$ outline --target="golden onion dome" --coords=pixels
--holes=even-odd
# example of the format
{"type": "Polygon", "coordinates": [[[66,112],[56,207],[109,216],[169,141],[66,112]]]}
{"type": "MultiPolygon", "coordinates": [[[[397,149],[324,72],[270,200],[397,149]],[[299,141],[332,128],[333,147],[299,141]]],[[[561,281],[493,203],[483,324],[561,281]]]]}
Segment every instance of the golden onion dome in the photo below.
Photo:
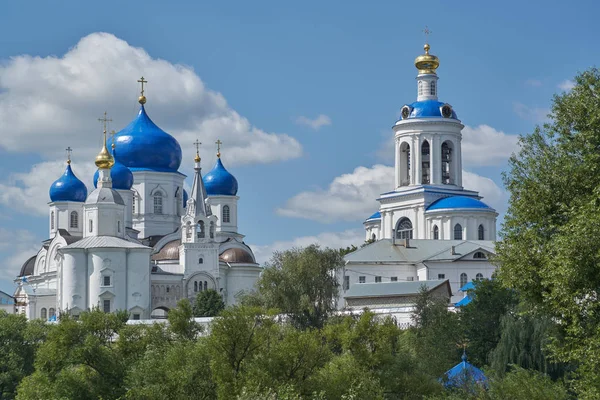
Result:
{"type": "Polygon", "coordinates": [[[100,169],[109,169],[113,166],[115,161],[113,157],[108,150],[106,144],[106,131],[104,131],[104,141],[102,149],[96,157],[95,162],[96,166],[100,169]]]}
{"type": "Polygon", "coordinates": [[[419,72],[419,74],[435,74],[436,70],[439,66],[439,60],[437,56],[431,55],[430,56],[429,51],[430,47],[428,43],[424,45],[425,54],[418,56],[415,60],[415,65],[419,72]]]}

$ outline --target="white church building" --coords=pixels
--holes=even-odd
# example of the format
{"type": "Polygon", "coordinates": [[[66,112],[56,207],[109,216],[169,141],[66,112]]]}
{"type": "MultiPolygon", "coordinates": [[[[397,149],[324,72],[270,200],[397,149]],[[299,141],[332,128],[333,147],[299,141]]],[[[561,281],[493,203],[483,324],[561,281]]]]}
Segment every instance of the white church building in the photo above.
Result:
{"type": "Polygon", "coordinates": [[[341,289],[338,305],[340,309],[358,310],[365,307],[406,317],[410,315],[411,305],[422,287],[449,298],[453,304],[464,298],[459,289],[472,280],[490,278],[495,269],[488,259],[494,252],[497,212],[482,201],[479,193],[462,187],[462,173],[461,132],[464,127],[452,106],[438,99],[438,57],[429,54],[430,46],[425,44],[425,54],[416,57],[415,64],[417,71],[417,100],[401,107],[401,116],[393,126],[395,145],[395,174],[390,179],[390,191],[379,195],[379,209],[364,222],[366,241],[370,243],[345,257],[345,267],[337,274],[341,289]]]}
{"type": "Polygon", "coordinates": [[[17,312],[26,314],[28,318],[55,319],[60,312],[76,315],[95,306],[107,312],[125,309],[133,320],[161,317],[182,298],[194,299],[200,291],[215,289],[227,304],[235,304],[240,293],[252,289],[261,271],[250,248],[243,242],[244,236],[238,232],[238,181],[222,165],[220,150],[221,141],[217,141],[217,160],[214,168],[202,177],[199,151],[194,159],[194,173],[190,196],[184,188],[185,175],[178,171],[182,161],[182,150],[177,140],[157,126],[146,113],[143,87],[138,116],[127,126],[107,140],[106,133],[106,114],[104,118],[104,144],[95,161],[98,170],[93,178],[95,189],[88,195],[86,185],[74,174],[69,156],[64,174],[51,185],[49,193],[49,236],[37,253],[25,261],[15,282],[18,286],[14,295],[17,312]]]}

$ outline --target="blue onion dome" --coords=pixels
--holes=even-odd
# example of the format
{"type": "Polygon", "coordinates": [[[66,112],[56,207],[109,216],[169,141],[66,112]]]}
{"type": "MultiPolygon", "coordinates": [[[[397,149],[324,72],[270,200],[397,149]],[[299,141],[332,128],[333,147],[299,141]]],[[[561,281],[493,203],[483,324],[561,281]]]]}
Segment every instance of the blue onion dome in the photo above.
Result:
{"type": "Polygon", "coordinates": [[[70,162],[68,162],[67,168],[62,176],[51,185],[49,192],[51,202],[62,202],[66,201],[77,202],[84,202],[87,197],[87,189],[84,183],[76,177],[71,168],[70,162]]]}
{"type": "Polygon", "coordinates": [[[423,100],[421,101],[417,101],[402,107],[399,120],[403,120],[417,118],[424,118],[439,117],[453,119],[458,119],[457,115],[452,106],[446,103],[435,100],[423,100]]]}
{"type": "MultiPolygon", "coordinates": [[[[115,161],[110,174],[112,182],[112,187],[117,190],[130,190],[132,187],[134,182],[134,178],[133,174],[130,169],[117,160],[116,155],[115,156],[115,161]]],[[[96,170],[93,179],[94,187],[98,188],[97,187],[97,183],[99,178],[99,170],[96,170]]]]}
{"type": "Polygon", "coordinates": [[[428,207],[426,211],[444,210],[451,209],[467,209],[477,211],[493,211],[495,210],[483,202],[477,199],[472,197],[460,196],[450,196],[435,201],[428,207]]]}
{"type": "Polygon", "coordinates": [[[182,151],[180,146],[176,139],[157,126],[149,117],[146,112],[143,103],[137,117],[127,126],[115,135],[112,140],[118,149],[117,160],[133,171],[140,170],[146,170],[162,172],[177,172],[180,166],[182,158],[182,151]]]}
{"type": "Polygon", "coordinates": [[[206,174],[203,178],[204,183],[208,196],[221,195],[236,196],[238,188],[238,183],[235,177],[226,170],[221,161],[220,157],[219,157],[213,169],[206,174]]]}

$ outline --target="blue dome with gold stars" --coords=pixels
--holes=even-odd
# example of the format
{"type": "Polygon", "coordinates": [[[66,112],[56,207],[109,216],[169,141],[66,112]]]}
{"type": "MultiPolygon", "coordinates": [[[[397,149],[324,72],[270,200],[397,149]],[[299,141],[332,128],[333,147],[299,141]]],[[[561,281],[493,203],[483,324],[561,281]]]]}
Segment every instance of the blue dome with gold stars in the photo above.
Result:
{"type": "Polygon", "coordinates": [[[52,184],[49,191],[51,202],[61,202],[65,201],[76,202],[85,202],[87,195],[87,189],[84,183],[76,177],[72,170],[70,163],[69,162],[63,175],[52,184]]]}
{"type": "Polygon", "coordinates": [[[206,174],[203,178],[204,183],[208,196],[221,195],[236,196],[238,188],[238,183],[235,177],[225,169],[219,157],[213,169],[206,174]]]}
{"type": "Polygon", "coordinates": [[[144,170],[162,172],[177,172],[182,160],[182,151],[180,146],[176,139],[157,126],[149,117],[146,112],[143,103],[137,117],[127,126],[122,130],[114,135],[112,142],[117,145],[118,153],[115,158],[126,167],[133,171],[144,170]]]}

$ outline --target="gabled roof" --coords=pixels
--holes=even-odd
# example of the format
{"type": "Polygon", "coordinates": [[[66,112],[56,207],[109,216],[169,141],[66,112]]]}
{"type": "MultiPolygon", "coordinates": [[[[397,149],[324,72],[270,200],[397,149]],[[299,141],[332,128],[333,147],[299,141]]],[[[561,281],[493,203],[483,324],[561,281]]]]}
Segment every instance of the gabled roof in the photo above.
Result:
{"type": "Polygon", "coordinates": [[[407,281],[376,283],[362,283],[351,285],[350,289],[344,294],[344,298],[377,297],[404,296],[413,296],[419,294],[424,286],[428,292],[444,286],[445,286],[448,292],[448,296],[451,296],[451,291],[448,280],[430,280],[428,281],[407,281]]]}
{"type": "Polygon", "coordinates": [[[425,261],[452,261],[460,259],[466,254],[481,249],[494,254],[494,243],[490,241],[445,240],[413,239],[409,240],[409,248],[400,245],[401,240],[397,240],[395,245],[391,239],[382,239],[361,248],[343,257],[347,263],[404,263],[413,264],[425,261]]]}
{"type": "Polygon", "coordinates": [[[139,249],[150,249],[149,247],[130,241],[121,238],[110,236],[94,236],[92,237],[88,237],[62,248],[63,249],[78,249],[101,248],[116,248],[139,249]]]}

